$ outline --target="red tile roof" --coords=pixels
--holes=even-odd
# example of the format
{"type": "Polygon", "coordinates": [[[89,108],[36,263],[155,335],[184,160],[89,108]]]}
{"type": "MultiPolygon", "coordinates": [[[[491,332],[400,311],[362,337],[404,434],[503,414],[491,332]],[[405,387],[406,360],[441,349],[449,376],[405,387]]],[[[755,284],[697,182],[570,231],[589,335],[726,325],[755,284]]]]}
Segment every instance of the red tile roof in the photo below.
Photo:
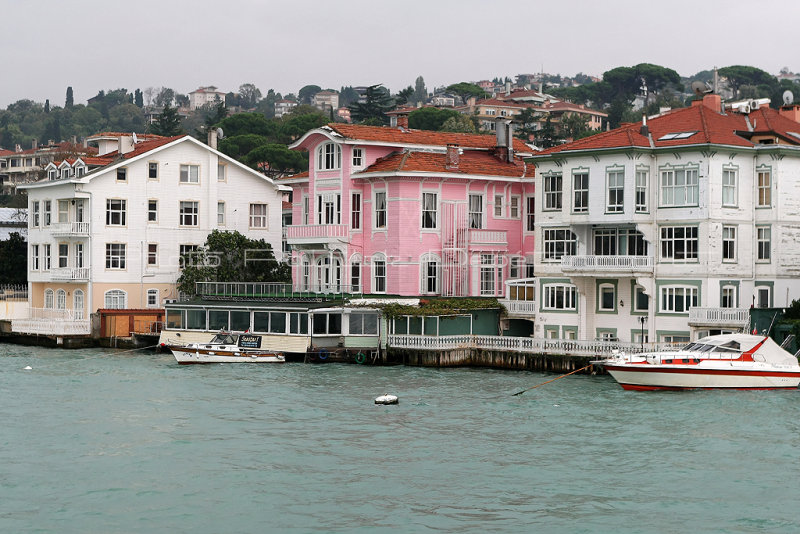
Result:
{"type": "Polygon", "coordinates": [[[128,152],[123,155],[123,159],[130,159],[147,152],[187,136],[188,135],[179,135],[177,136],[167,137],[155,136],[157,138],[137,143],[132,151],[128,152]]]}
{"type": "MultiPolygon", "coordinates": [[[[490,153],[481,151],[464,151],[459,157],[458,167],[447,169],[446,164],[446,154],[438,153],[411,151],[412,152],[396,152],[379,159],[362,172],[366,173],[379,172],[413,172],[452,173],[470,175],[521,177],[525,175],[526,169],[525,164],[517,159],[512,163],[500,160],[490,153]]],[[[361,173],[357,173],[352,176],[356,178],[361,173]]]]}
{"type": "MultiPolygon", "coordinates": [[[[444,147],[449,144],[454,144],[466,148],[488,149],[496,147],[496,137],[492,135],[468,134],[397,128],[346,124],[340,123],[332,123],[327,126],[347,139],[382,142],[391,145],[407,145],[411,144],[420,145],[439,146],[444,147]]],[[[533,152],[521,140],[514,138],[514,150],[518,152],[527,153],[533,152]]]]}
{"type": "MultiPolygon", "coordinates": [[[[646,121],[655,148],[685,146],[703,144],[713,144],[744,147],[751,147],[755,144],[747,139],[751,134],[768,133],[779,135],[791,143],[800,145],[800,139],[791,137],[787,132],[800,132],[800,124],[767,107],[762,107],[746,115],[730,111],[723,114],[703,105],[697,105],[673,111],[646,121]],[[659,140],[664,136],[671,133],[688,133],[697,132],[687,138],[659,140]]],[[[650,140],[641,133],[641,123],[623,125],[616,129],[545,150],[536,155],[541,155],[573,151],[633,147],[650,147],[650,140]]]]}

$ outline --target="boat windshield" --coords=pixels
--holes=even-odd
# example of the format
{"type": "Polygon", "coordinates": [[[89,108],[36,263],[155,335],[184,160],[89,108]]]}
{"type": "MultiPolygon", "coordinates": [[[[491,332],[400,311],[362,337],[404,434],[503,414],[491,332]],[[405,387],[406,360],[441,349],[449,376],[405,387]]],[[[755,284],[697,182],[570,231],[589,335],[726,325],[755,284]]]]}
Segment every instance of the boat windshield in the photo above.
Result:
{"type": "Polygon", "coordinates": [[[223,344],[227,345],[236,344],[236,341],[233,335],[229,334],[216,334],[210,343],[215,344],[223,344]]]}
{"type": "Polygon", "coordinates": [[[723,353],[741,353],[741,349],[739,347],[739,343],[735,342],[731,342],[721,345],[716,345],[694,342],[683,347],[682,351],[686,351],[706,353],[706,352],[723,353]]]}

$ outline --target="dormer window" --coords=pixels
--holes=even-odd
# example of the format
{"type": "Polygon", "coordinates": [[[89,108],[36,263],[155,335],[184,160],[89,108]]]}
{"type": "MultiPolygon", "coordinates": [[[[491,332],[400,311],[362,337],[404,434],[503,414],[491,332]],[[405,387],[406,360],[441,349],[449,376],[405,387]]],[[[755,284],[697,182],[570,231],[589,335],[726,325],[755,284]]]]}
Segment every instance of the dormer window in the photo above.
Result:
{"type": "Polygon", "coordinates": [[[86,174],[86,167],[84,166],[77,166],[75,169],[75,173],[76,177],[80,177],[86,174]]]}
{"type": "Polygon", "coordinates": [[[69,167],[65,167],[61,169],[61,179],[65,179],[69,178],[70,174],[70,169],[69,167]]]}
{"type": "Polygon", "coordinates": [[[50,180],[54,180],[58,179],[58,171],[55,169],[49,169],[48,172],[48,179],[50,180]]]}
{"type": "Polygon", "coordinates": [[[341,168],[341,147],[335,143],[329,142],[320,146],[318,156],[318,164],[317,166],[318,170],[335,170],[341,168]]]}

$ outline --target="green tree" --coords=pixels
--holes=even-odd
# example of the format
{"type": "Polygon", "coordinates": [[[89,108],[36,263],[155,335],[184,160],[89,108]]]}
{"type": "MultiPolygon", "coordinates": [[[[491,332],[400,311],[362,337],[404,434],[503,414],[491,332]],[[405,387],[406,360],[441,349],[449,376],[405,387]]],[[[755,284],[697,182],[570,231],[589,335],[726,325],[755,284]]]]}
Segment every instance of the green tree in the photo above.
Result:
{"type": "Polygon", "coordinates": [[[262,96],[260,91],[253,83],[247,83],[240,85],[238,94],[239,96],[239,104],[242,108],[249,109],[253,109],[261,98],[262,96]]]}
{"type": "Polygon", "coordinates": [[[365,102],[356,102],[348,106],[353,121],[359,123],[364,123],[369,120],[374,124],[384,125],[388,123],[388,119],[385,113],[395,108],[394,101],[390,95],[389,90],[379,84],[367,87],[365,94],[365,102]]]}
{"type": "Polygon", "coordinates": [[[288,149],[286,145],[282,144],[269,143],[257,147],[252,150],[244,157],[244,161],[251,167],[263,172],[273,178],[295,173],[301,171],[306,170],[308,165],[307,158],[307,153],[288,149]]]}
{"type": "Polygon", "coordinates": [[[422,76],[418,76],[415,81],[414,89],[414,93],[412,97],[412,101],[416,103],[423,103],[427,101],[428,95],[424,80],[422,76]]]}
{"type": "Polygon", "coordinates": [[[740,88],[748,85],[752,86],[765,85],[769,87],[773,87],[777,85],[777,79],[770,74],[760,69],[749,66],[735,65],[718,69],[718,74],[723,77],[727,78],[728,84],[734,93],[734,98],[738,98],[739,94],[740,88]]]}
{"type": "Polygon", "coordinates": [[[329,117],[315,108],[301,105],[296,107],[289,113],[280,118],[280,122],[278,142],[286,143],[287,144],[297,139],[310,130],[326,125],[330,122],[329,117]]]}
{"type": "Polygon", "coordinates": [[[181,120],[176,108],[172,108],[167,104],[157,118],[155,123],[150,126],[151,132],[157,135],[168,136],[174,136],[183,132],[181,125],[181,120]]]}
{"type": "Polygon", "coordinates": [[[144,105],[143,100],[143,95],[141,90],[137,88],[134,92],[134,104],[138,107],[142,109],[144,105]]]}
{"type": "Polygon", "coordinates": [[[442,127],[447,120],[462,115],[458,112],[453,110],[430,107],[425,107],[412,111],[409,115],[409,127],[416,129],[437,131],[442,129],[442,127]]]}
{"type": "Polygon", "coordinates": [[[542,120],[543,115],[532,108],[525,108],[517,115],[513,119],[515,126],[515,136],[526,141],[534,140],[537,133],[538,127],[542,120]]]}
{"type": "Polygon", "coordinates": [[[359,95],[357,91],[351,86],[341,86],[339,93],[339,103],[340,107],[347,107],[354,102],[358,101],[359,95]]]}
{"type": "Polygon", "coordinates": [[[12,232],[7,240],[0,242],[0,284],[23,284],[27,283],[27,244],[24,238],[17,232],[12,232]]]}
{"type": "Polygon", "coordinates": [[[185,258],[184,265],[178,281],[179,290],[185,293],[195,295],[195,282],[206,281],[231,282],[291,282],[291,269],[288,263],[281,263],[276,260],[270,244],[261,239],[257,240],[251,239],[235,231],[231,232],[214,230],[207,237],[204,247],[189,258],[185,258]]]}
{"type": "Polygon", "coordinates": [[[299,90],[298,94],[299,102],[307,105],[311,104],[313,97],[322,90],[320,86],[316,85],[306,85],[299,90]]]}
{"type": "Polygon", "coordinates": [[[588,119],[586,116],[576,113],[566,113],[561,120],[561,135],[565,138],[576,140],[593,134],[594,132],[589,128],[588,119]]]}
{"type": "Polygon", "coordinates": [[[467,82],[460,82],[460,83],[449,85],[445,91],[458,95],[465,101],[470,97],[483,98],[490,95],[480,87],[474,84],[467,82]]]}
{"type": "Polygon", "coordinates": [[[69,109],[73,107],[74,103],[73,94],[73,90],[71,86],[68,86],[66,91],[65,108],[69,109]]]}
{"type": "Polygon", "coordinates": [[[395,101],[397,105],[403,105],[409,102],[412,97],[414,93],[414,88],[410,86],[399,91],[395,96],[395,101]]]}
{"type": "Polygon", "coordinates": [[[440,131],[463,133],[476,133],[477,129],[474,121],[468,116],[460,113],[456,116],[453,116],[447,119],[441,126],[440,131]]]}
{"type": "Polygon", "coordinates": [[[154,102],[156,107],[165,107],[172,106],[174,100],[175,94],[174,89],[163,87],[156,96],[154,102]]]}
{"type": "Polygon", "coordinates": [[[49,99],[46,99],[44,107],[44,113],[49,114],[50,112],[50,106],[49,99]]]}

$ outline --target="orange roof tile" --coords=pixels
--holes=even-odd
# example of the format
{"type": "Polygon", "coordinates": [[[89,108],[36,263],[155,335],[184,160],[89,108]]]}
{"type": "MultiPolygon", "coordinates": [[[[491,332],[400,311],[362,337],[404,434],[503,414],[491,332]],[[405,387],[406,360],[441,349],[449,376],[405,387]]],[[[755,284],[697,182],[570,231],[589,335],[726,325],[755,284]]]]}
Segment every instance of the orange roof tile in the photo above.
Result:
{"type": "MultiPolygon", "coordinates": [[[[409,151],[392,153],[378,160],[362,172],[366,173],[379,172],[414,172],[453,173],[469,175],[520,177],[525,175],[526,167],[524,163],[517,159],[512,163],[500,160],[490,153],[481,151],[464,151],[459,157],[458,167],[447,169],[446,164],[446,154],[414,151],[409,151]]],[[[359,177],[355,173],[353,177],[359,177]]]]}
{"type": "MultiPolygon", "coordinates": [[[[379,126],[371,126],[336,123],[332,123],[327,126],[347,139],[382,142],[391,145],[407,145],[412,144],[444,147],[449,144],[453,144],[467,148],[488,149],[496,147],[496,137],[492,135],[471,134],[395,128],[379,126]]],[[[514,150],[518,152],[530,153],[531,149],[520,140],[514,138],[514,150]]]]}

